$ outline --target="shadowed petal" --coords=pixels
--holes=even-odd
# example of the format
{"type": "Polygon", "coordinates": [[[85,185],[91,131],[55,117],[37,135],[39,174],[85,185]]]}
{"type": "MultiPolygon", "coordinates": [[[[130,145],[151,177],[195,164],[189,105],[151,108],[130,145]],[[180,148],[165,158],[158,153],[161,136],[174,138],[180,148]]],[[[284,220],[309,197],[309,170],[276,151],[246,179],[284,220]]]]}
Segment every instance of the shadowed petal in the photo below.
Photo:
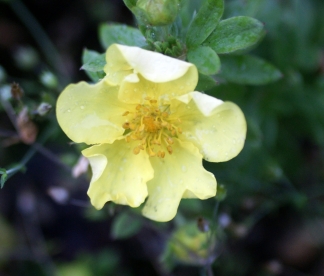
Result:
{"type": "Polygon", "coordinates": [[[122,115],[129,106],[119,101],[117,97],[118,91],[116,87],[113,87],[103,80],[93,86],[84,82],[68,85],[58,98],[56,112],[59,125],[70,139],[78,143],[83,142],[88,144],[109,143],[113,142],[118,137],[123,134],[124,130],[122,126],[125,119],[122,115]]]}
{"type": "Polygon", "coordinates": [[[192,64],[154,52],[145,50],[137,47],[132,47],[114,44],[108,48],[106,56],[107,64],[104,69],[110,82],[121,85],[121,89],[119,93],[119,100],[131,103],[139,103],[145,96],[150,96],[154,95],[155,98],[168,94],[171,98],[177,96],[182,95],[194,90],[197,84],[198,78],[197,68],[192,64]]]}
{"type": "Polygon", "coordinates": [[[238,155],[244,145],[246,134],[246,123],[244,115],[239,107],[233,103],[229,102],[223,102],[213,97],[197,92],[194,92],[184,95],[173,101],[173,108],[177,111],[174,115],[181,119],[182,134],[180,138],[191,141],[198,147],[205,160],[213,162],[220,162],[227,161],[238,155]]]}
{"type": "Polygon", "coordinates": [[[175,141],[172,155],[168,154],[163,158],[151,158],[151,162],[154,169],[154,178],[148,182],[148,199],[143,209],[143,215],[151,219],[158,221],[169,221],[175,216],[181,199],[187,190],[191,191],[187,194],[192,194],[201,199],[206,199],[215,196],[216,192],[216,180],[213,174],[210,173],[205,170],[202,165],[202,157],[197,148],[192,143],[186,142],[175,141]]]}
{"type": "Polygon", "coordinates": [[[92,205],[99,209],[101,209],[106,202],[111,201],[120,204],[128,205],[132,207],[138,207],[145,199],[147,195],[147,189],[146,182],[153,178],[154,173],[147,154],[142,151],[137,155],[134,154],[132,150],[136,143],[126,143],[125,140],[119,140],[111,144],[105,144],[93,146],[81,152],[83,155],[88,158],[92,169],[93,175],[88,192],[92,205]],[[135,164],[141,164],[139,166],[135,164]]]}

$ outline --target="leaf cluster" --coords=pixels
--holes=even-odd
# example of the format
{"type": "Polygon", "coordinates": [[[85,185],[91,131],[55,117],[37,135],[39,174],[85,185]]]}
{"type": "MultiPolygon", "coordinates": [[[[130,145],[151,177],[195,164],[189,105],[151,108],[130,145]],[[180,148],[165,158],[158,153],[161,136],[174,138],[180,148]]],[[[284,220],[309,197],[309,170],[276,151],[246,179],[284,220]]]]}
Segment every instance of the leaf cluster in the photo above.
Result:
{"type": "MultiPolygon", "coordinates": [[[[221,20],[224,12],[224,0],[218,0],[198,1],[195,6],[189,0],[181,2],[181,9],[178,16],[174,22],[166,26],[156,26],[144,24],[139,20],[137,28],[120,24],[102,24],[99,28],[99,36],[102,47],[106,49],[113,43],[139,47],[191,62],[196,65],[200,75],[197,90],[207,90],[215,86],[217,82],[232,82],[242,84],[260,85],[278,80],[282,75],[278,69],[268,62],[256,56],[245,54],[259,43],[265,34],[264,24],[258,20],[248,16],[236,16],[221,20]]],[[[106,63],[104,54],[85,49],[83,53],[82,67],[93,81],[97,81],[105,75],[102,69],[106,63]]]]}

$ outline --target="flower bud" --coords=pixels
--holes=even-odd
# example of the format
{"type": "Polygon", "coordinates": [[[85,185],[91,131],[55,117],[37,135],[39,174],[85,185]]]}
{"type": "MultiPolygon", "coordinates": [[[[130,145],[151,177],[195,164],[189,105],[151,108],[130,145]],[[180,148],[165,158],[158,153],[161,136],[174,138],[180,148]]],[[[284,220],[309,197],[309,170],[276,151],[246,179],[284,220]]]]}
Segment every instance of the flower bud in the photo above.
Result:
{"type": "MultiPolygon", "coordinates": [[[[132,6],[126,3],[125,3],[131,10],[135,15],[139,21],[141,21],[145,24],[149,24],[155,26],[167,25],[174,22],[179,11],[180,4],[180,0],[139,0],[136,2],[136,6],[132,6]]],[[[128,1],[123,1],[126,2],[128,1]]],[[[133,2],[135,1],[130,1],[133,2]]]]}
{"type": "Polygon", "coordinates": [[[58,84],[58,81],[56,77],[52,72],[48,71],[44,71],[40,76],[40,80],[42,84],[48,88],[56,88],[58,84]]]}
{"type": "Polygon", "coordinates": [[[181,227],[174,232],[170,240],[170,248],[171,252],[175,258],[184,263],[188,263],[192,265],[206,265],[210,260],[214,258],[214,250],[216,246],[216,242],[213,240],[208,240],[208,237],[205,232],[201,232],[198,227],[194,224],[186,224],[181,227]]]}

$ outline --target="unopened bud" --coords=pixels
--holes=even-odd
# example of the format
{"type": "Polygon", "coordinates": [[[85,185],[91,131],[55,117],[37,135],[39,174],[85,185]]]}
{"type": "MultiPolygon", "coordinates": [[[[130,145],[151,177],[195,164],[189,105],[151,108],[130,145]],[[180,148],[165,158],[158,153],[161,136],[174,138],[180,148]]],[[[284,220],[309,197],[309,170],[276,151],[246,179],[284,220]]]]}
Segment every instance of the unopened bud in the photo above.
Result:
{"type": "Polygon", "coordinates": [[[24,93],[23,89],[22,89],[18,83],[14,82],[11,85],[11,92],[12,98],[17,99],[15,100],[20,100],[22,97],[24,93]]]}
{"type": "Polygon", "coordinates": [[[52,72],[46,71],[42,73],[40,77],[40,80],[43,85],[49,88],[56,88],[58,84],[58,81],[56,77],[52,72]]]}
{"type": "Polygon", "coordinates": [[[14,56],[14,58],[18,67],[22,68],[20,69],[28,70],[36,66],[36,65],[39,61],[39,56],[37,52],[31,47],[20,47],[15,51],[14,56]]]}
{"type": "Polygon", "coordinates": [[[37,109],[36,112],[38,115],[43,116],[47,114],[48,114],[48,113],[52,108],[52,106],[50,104],[46,103],[45,104],[44,102],[40,104],[37,109]]]}
{"type": "Polygon", "coordinates": [[[167,25],[173,23],[175,20],[180,8],[180,0],[138,0],[134,6],[135,1],[124,0],[125,3],[131,10],[135,15],[142,23],[147,24],[154,26],[158,26],[167,25]]]}

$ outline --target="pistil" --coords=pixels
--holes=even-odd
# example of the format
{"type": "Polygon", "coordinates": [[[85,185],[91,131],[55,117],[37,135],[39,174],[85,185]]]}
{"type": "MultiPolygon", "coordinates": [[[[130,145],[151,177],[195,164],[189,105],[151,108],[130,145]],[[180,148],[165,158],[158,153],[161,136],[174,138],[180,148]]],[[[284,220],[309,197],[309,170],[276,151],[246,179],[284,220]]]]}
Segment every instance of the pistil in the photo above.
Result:
{"type": "Polygon", "coordinates": [[[146,150],[150,157],[156,156],[164,159],[166,150],[171,155],[173,151],[172,146],[174,142],[173,137],[176,137],[183,131],[176,125],[181,123],[181,119],[169,119],[169,105],[159,105],[158,100],[147,97],[143,104],[138,104],[134,111],[126,111],[121,115],[127,118],[123,126],[125,130],[125,141],[129,142],[137,140],[141,142],[133,149],[133,154],[139,154],[141,150],[146,150]]]}

